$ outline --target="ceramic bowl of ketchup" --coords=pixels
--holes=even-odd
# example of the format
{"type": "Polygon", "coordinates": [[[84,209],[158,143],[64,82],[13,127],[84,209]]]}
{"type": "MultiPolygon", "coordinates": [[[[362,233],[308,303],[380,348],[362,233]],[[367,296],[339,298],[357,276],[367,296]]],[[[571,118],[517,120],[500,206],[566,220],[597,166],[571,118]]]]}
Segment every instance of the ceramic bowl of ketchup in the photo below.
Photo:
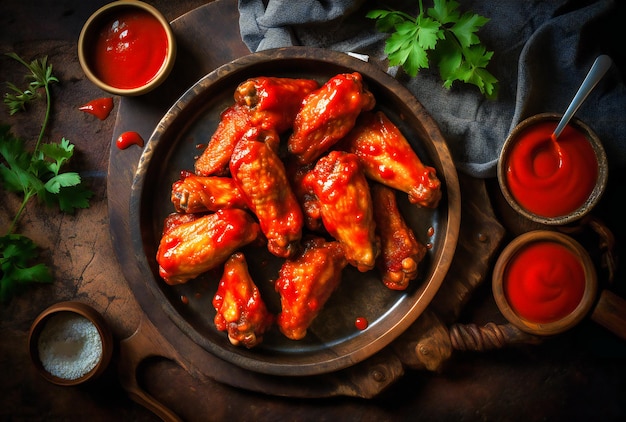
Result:
{"type": "Polygon", "coordinates": [[[580,219],[591,211],[600,199],[605,189],[608,177],[608,168],[606,155],[599,138],[590,127],[577,118],[572,119],[555,141],[551,136],[562,115],[554,113],[543,113],[525,119],[514,128],[506,139],[500,154],[497,169],[498,182],[505,199],[514,210],[531,221],[548,225],[563,225],[580,219]]]}
{"type": "Polygon", "coordinates": [[[152,91],[166,79],[174,65],[176,53],[176,41],[169,23],[157,9],[150,5],[141,1],[115,1],[100,8],[90,16],[82,28],[78,42],[78,54],[80,64],[87,78],[104,91],[120,96],[137,96],[152,91]]]}
{"type": "Polygon", "coordinates": [[[589,313],[594,304],[597,291],[597,277],[594,264],[586,250],[575,240],[569,236],[558,232],[546,230],[535,230],[520,235],[506,246],[498,258],[494,267],[492,285],[494,298],[499,309],[509,322],[526,332],[537,335],[554,335],[565,331],[575,326],[589,313]]]}

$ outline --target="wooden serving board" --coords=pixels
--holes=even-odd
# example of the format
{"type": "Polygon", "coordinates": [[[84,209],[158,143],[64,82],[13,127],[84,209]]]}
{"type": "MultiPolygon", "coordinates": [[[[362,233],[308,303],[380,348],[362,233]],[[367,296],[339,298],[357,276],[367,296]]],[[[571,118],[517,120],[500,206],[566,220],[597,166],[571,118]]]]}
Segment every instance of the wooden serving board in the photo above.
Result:
{"type": "Polygon", "coordinates": [[[118,135],[129,130],[139,132],[146,141],[162,117],[176,100],[201,77],[223,64],[250,53],[239,35],[237,1],[217,0],[184,15],[171,24],[176,35],[178,51],[176,64],[168,80],[154,92],[140,97],[122,98],[119,104],[110,151],[108,178],[108,202],[111,234],[115,251],[128,283],[146,315],[135,334],[122,342],[120,372],[123,384],[133,398],[153,410],[165,419],[176,419],[174,415],[143,392],[136,380],[135,373],[142,360],[151,356],[160,356],[173,360],[195,377],[206,377],[231,386],[280,396],[309,397],[351,396],[368,398],[375,396],[402,376],[406,367],[435,370],[451,355],[453,347],[447,327],[454,322],[476,287],[485,279],[493,257],[504,237],[504,229],[498,222],[489,205],[489,198],[484,181],[461,176],[462,207],[461,228],[456,255],[442,287],[425,314],[404,334],[391,345],[372,357],[354,366],[334,373],[304,377],[277,377],[249,371],[215,357],[190,339],[171,321],[145,285],[146,281],[137,267],[129,231],[131,185],[142,150],[136,146],[122,151],[114,145],[118,135]]]}

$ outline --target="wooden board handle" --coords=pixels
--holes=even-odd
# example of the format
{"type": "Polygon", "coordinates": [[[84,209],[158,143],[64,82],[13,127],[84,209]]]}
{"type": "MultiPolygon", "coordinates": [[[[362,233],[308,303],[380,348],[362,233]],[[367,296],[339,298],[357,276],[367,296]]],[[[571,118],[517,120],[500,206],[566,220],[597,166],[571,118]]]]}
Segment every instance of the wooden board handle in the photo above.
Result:
{"type": "Polygon", "coordinates": [[[600,295],[598,302],[591,315],[591,319],[609,330],[621,338],[626,340],[626,300],[608,290],[603,290],[600,295]]]}
{"type": "Polygon", "coordinates": [[[171,360],[183,367],[179,355],[175,350],[161,335],[151,322],[144,315],[137,329],[134,334],[120,342],[120,358],[118,366],[118,375],[122,386],[132,400],[151,411],[165,422],[178,422],[183,421],[176,413],[142,389],[137,379],[137,371],[141,363],[146,359],[152,357],[163,357],[171,360]]]}
{"type": "Polygon", "coordinates": [[[500,325],[490,322],[483,326],[479,326],[475,324],[453,324],[450,328],[450,338],[453,349],[463,351],[484,351],[504,348],[504,347],[515,344],[538,344],[542,342],[542,338],[525,332],[510,323],[500,325]]]}

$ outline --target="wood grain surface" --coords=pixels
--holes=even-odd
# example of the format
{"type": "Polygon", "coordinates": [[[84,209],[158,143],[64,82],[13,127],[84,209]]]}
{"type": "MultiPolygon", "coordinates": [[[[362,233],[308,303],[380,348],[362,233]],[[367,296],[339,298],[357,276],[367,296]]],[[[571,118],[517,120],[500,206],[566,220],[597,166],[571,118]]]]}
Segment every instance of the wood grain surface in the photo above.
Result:
{"type": "MultiPolygon", "coordinates": [[[[87,81],[77,61],[76,44],[82,23],[105,1],[70,0],[63,2],[26,0],[0,3],[0,81],[22,82],[23,68],[2,53],[14,51],[29,60],[47,55],[60,81],[52,90],[54,101],[53,116],[46,138],[57,141],[64,136],[76,144],[77,156],[72,165],[88,181],[95,194],[90,208],[68,216],[34,203],[30,205],[20,225],[20,232],[31,237],[41,248],[41,258],[53,268],[55,283],[30,289],[0,308],[0,419],[9,421],[160,420],[157,416],[131,400],[122,387],[116,373],[120,350],[119,343],[109,373],[91,385],[69,388],[52,385],[36,374],[27,352],[28,327],[40,312],[55,302],[80,299],[102,312],[119,342],[135,333],[145,314],[124,277],[124,266],[133,266],[132,257],[121,263],[114,252],[120,239],[110,236],[109,225],[116,222],[118,206],[108,207],[111,181],[107,177],[110,159],[128,160],[128,167],[121,166],[119,171],[132,174],[139,150],[126,150],[123,156],[110,146],[115,136],[130,127],[148,137],[156,122],[121,120],[116,116],[125,110],[119,97],[114,97],[115,111],[105,122],[77,110],[80,104],[107,95],[87,81]]],[[[623,341],[588,318],[571,331],[537,344],[526,344],[484,352],[447,351],[436,371],[405,368],[399,380],[373,399],[340,398],[320,399],[289,398],[228,386],[169,359],[148,359],[141,367],[139,380],[143,388],[186,421],[248,420],[252,421],[297,420],[395,421],[400,420],[594,420],[617,421],[626,418],[626,347],[623,341]]],[[[455,291],[460,296],[451,304],[437,297],[432,307],[444,330],[453,322],[483,325],[489,322],[505,323],[494,304],[488,283],[460,269],[457,275],[467,286],[455,291]]],[[[169,20],[183,24],[192,10],[229,36],[214,42],[222,59],[247,53],[237,35],[236,0],[219,0],[210,5],[215,14],[206,15],[206,1],[194,0],[172,1],[151,1],[169,20]]],[[[497,221],[481,220],[507,229],[501,242],[494,246],[482,227],[470,231],[484,248],[497,247],[528,227],[505,207],[493,180],[479,181],[462,177],[462,189],[469,193],[485,189],[494,205],[497,221]]],[[[609,187],[597,212],[616,237],[615,255],[623,255],[624,224],[623,211],[617,205],[624,190],[610,176],[609,187]]],[[[624,271],[618,266],[610,281],[602,264],[603,249],[595,232],[578,234],[599,264],[602,286],[624,297],[624,271]]],[[[0,123],[10,123],[14,131],[26,139],[35,139],[43,109],[38,105],[21,114],[10,117],[4,107],[0,110],[0,123]]],[[[18,204],[17,198],[2,191],[3,200],[0,204],[0,229],[5,230],[18,204]]],[[[210,71],[213,64],[177,68],[183,92],[186,84],[210,71]]],[[[194,50],[193,37],[181,41],[183,49],[194,50]]],[[[353,380],[343,373],[339,385],[347,388],[353,380]]],[[[153,97],[154,103],[174,101],[173,97],[153,97]]],[[[472,211],[479,216],[486,209],[479,202],[472,211]]],[[[469,255],[474,249],[463,242],[460,251],[469,255]]],[[[487,273],[491,262],[483,261],[487,273]]],[[[251,376],[242,370],[240,377],[251,376]]],[[[121,197],[119,207],[126,206],[121,197]]]]}

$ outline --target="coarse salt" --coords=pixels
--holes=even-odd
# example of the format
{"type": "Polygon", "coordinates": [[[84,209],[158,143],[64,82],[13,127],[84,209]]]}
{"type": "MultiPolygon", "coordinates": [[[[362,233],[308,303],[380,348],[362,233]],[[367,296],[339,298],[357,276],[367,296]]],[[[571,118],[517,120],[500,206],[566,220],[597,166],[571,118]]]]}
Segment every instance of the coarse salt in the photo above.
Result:
{"type": "Polygon", "coordinates": [[[96,326],[86,318],[80,315],[69,312],[63,312],[48,319],[39,337],[38,344],[39,357],[43,366],[51,375],[61,378],[71,380],[77,379],[85,375],[95,367],[101,358],[102,354],[102,340],[96,326]]]}

